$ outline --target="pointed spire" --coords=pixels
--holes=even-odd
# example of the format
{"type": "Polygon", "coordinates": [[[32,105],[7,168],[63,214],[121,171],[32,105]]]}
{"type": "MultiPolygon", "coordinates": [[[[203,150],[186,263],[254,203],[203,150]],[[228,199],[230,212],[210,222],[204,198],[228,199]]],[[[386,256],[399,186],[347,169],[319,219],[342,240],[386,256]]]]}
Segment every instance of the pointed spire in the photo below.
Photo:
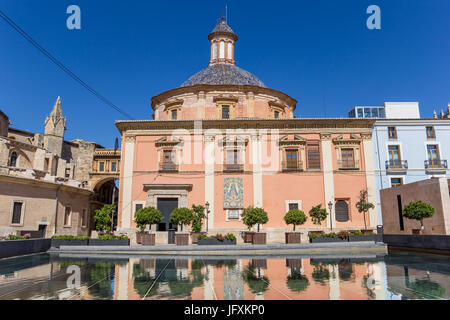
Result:
{"type": "Polygon", "coordinates": [[[443,119],[445,115],[443,109],[441,109],[440,114],[440,118],[443,119]]]}
{"type": "Polygon", "coordinates": [[[436,119],[437,119],[437,114],[435,109],[433,113],[433,118],[436,119]]]}

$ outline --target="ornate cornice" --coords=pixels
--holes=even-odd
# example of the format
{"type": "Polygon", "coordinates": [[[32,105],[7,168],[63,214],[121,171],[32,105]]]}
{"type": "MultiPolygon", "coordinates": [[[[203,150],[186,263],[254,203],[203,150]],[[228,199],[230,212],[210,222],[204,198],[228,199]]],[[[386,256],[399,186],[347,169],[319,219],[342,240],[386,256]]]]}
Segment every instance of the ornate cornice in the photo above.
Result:
{"type": "Polygon", "coordinates": [[[321,140],[328,141],[332,140],[331,139],[331,133],[325,132],[327,133],[320,133],[320,136],[321,140]]]}
{"type": "Polygon", "coordinates": [[[213,97],[213,101],[216,103],[236,103],[238,102],[238,97],[231,95],[221,95],[213,97]]]}
{"type": "Polygon", "coordinates": [[[196,122],[201,121],[203,130],[210,129],[220,129],[218,130],[235,129],[247,130],[252,129],[277,129],[286,131],[295,130],[307,130],[312,133],[319,133],[328,135],[331,139],[330,132],[354,132],[362,134],[371,134],[371,129],[375,120],[371,119],[345,119],[341,118],[333,119],[304,119],[300,118],[288,119],[266,119],[244,118],[238,119],[217,119],[195,120],[132,120],[116,121],[116,126],[122,134],[127,131],[136,131],[147,130],[158,131],[181,129],[194,130],[196,122]]]}
{"type": "Polygon", "coordinates": [[[265,94],[270,95],[279,99],[286,102],[286,104],[292,106],[294,110],[298,101],[288,95],[280,91],[273,89],[267,88],[251,85],[215,85],[199,84],[199,85],[180,87],[168,90],[156,96],[152,97],[152,109],[156,111],[156,107],[164,101],[171,98],[179,95],[188,93],[197,94],[202,91],[206,93],[213,91],[215,92],[226,91],[228,92],[231,91],[241,92],[246,94],[250,92],[254,94],[265,94]]]}

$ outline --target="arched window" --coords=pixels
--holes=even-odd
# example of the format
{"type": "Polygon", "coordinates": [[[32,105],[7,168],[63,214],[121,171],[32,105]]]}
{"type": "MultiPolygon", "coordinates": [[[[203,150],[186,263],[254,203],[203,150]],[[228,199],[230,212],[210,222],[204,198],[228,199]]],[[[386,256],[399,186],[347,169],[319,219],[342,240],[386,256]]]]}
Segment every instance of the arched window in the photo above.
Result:
{"type": "Polygon", "coordinates": [[[225,57],[225,43],[222,39],[220,42],[220,54],[219,58],[222,59],[226,58],[225,57]]]}
{"type": "Polygon", "coordinates": [[[341,222],[345,222],[349,220],[348,206],[347,202],[343,200],[340,200],[336,202],[335,212],[336,216],[336,221],[341,222]]]}
{"type": "Polygon", "coordinates": [[[213,60],[217,59],[217,43],[215,40],[213,43],[213,49],[212,47],[213,51],[213,60]]]}
{"type": "Polygon", "coordinates": [[[10,161],[9,166],[14,167],[16,167],[17,163],[17,160],[18,156],[16,152],[12,152],[10,157],[10,161]]]}
{"type": "Polygon", "coordinates": [[[230,61],[232,58],[232,43],[230,42],[228,42],[228,46],[227,46],[228,48],[227,57],[230,61]]]}

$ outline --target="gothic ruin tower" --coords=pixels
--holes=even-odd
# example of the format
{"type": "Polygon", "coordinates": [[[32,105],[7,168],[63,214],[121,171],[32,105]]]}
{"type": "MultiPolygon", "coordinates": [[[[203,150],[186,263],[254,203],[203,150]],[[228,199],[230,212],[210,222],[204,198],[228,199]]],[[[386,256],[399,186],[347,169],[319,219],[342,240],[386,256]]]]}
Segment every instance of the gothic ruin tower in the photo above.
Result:
{"type": "Polygon", "coordinates": [[[64,137],[64,132],[66,128],[66,120],[63,116],[61,106],[61,102],[60,97],[58,97],[52,110],[50,114],[45,121],[44,146],[45,149],[61,157],[64,137]]]}

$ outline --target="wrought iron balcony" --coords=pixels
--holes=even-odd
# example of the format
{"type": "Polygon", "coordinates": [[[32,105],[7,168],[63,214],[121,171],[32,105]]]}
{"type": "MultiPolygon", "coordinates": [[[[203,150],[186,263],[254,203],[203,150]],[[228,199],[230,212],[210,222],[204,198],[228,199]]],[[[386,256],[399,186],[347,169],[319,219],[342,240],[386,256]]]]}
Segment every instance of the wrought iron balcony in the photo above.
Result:
{"type": "Polygon", "coordinates": [[[385,162],[386,170],[391,169],[395,170],[402,169],[408,169],[408,161],[406,160],[388,160],[385,162]]]}
{"type": "Polygon", "coordinates": [[[162,172],[177,172],[178,170],[178,165],[174,163],[170,162],[163,162],[159,164],[161,165],[160,166],[159,171],[162,172]]]}
{"type": "Polygon", "coordinates": [[[447,160],[426,160],[424,161],[425,169],[447,169],[448,167],[448,165],[447,160]]]}
{"type": "Polygon", "coordinates": [[[341,170],[359,170],[359,163],[355,163],[357,162],[354,160],[339,160],[338,163],[338,169],[341,170]]]}
{"type": "Polygon", "coordinates": [[[302,171],[303,169],[303,165],[302,161],[295,162],[293,161],[282,161],[282,171],[302,171]]]}
{"type": "Polygon", "coordinates": [[[244,165],[242,164],[229,164],[225,163],[223,169],[224,172],[240,172],[244,171],[244,165]]]}

